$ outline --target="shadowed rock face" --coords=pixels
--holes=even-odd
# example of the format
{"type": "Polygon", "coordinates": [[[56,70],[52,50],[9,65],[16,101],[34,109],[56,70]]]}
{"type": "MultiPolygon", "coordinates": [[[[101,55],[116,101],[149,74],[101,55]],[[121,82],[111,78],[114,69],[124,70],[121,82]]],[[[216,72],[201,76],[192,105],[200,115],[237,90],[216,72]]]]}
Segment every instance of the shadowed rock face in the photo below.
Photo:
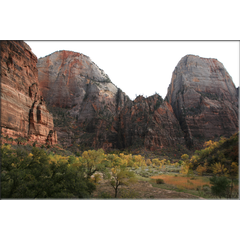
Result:
{"type": "Polygon", "coordinates": [[[232,79],[224,67],[222,63],[215,59],[207,59],[191,55],[187,55],[180,60],[173,73],[171,83],[169,87],[166,99],[171,105],[184,133],[186,142],[189,147],[193,145],[193,137],[198,137],[200,136],[208,138],[218,135],[229,136],[237,131],[238,131],[238,97],[236,88],[233,83],[232,79]]]}
{"type": "Polygon", "coordinates": [[[32,52],[29,46],[22,41],[1,41],[1,60],[0,58],[1,69],[1,130],[4,135],[15,138],[19,136],[27,138],[34,141],[38,141],[38,143],[45,143],[47,139],[52,144],[57,143],[57,136],[53,129],[54,128],[52,115],[47,110],[38,86],[38,71],[36,66],[37,58],[32,52]]]}
{"type": "Polygon", "coordinates": [[[171,105],[167,102],[163,101],[162,97],[157,94],[153,95],[153,96],[146,98],[142,96],[137,97],[134,101],[128,103],[122,110],[119,115],[115,117],[111,131],[113,134],[115,130],[115,143],[113,139],[115,148],[123,148],[132,146],[135,147],[141,147],[143,146],[148,149],[153,150],[160,149],[164,147],[169,147],[176,146],[176,144],[184,144],[184,140],[183,133],[177,120],[173,112],[171,105]]]}

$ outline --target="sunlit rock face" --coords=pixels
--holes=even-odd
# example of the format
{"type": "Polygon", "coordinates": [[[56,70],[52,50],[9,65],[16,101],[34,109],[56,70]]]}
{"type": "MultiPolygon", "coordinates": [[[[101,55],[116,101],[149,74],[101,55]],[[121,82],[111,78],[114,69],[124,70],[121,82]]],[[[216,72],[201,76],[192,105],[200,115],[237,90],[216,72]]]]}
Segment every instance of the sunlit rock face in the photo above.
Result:
{"type": "Polygon", "coordinates": [[[209,138],[215,136],[229,136],[237,131],[238,131],[238,92],[234,84],[230,75],[224,67],[222,63],[215,59],[202,58],[198,56],[191,55],[187,55],[180,60],[173,73],[171,83],[169,86],[166,99],[171,105],[184,133],[187,144],[190,147],[193,143],[193,139],[200,137],[209,138]]]}
{"type": "Polygon", "coordinates": [[[48,142],[53,144],[57,143],[57,136],[55,130],[54,132],[53,118],[47,109],[39,88],[37,64],[37,57],[32,52],[30,47],[24,41],[1,41],[1,70],[0,74],[1,80],[1,131],[4,136],[8,135],[9,137],[16,138],[20,136],[39,143],[44,143],[48,142]]]}
{"type": "MultiPolygon", "coordinates": [[[[77,142],[82,142],[84,133],[89,133],[88,137],[84,137],[84,141],[95,147],[100,147],[106,142],[106,132],[115,115],[119,113],[126,103],[130,100],[128,96],[112,83],[107,74],[94,63],[89,57],[82,54],[70,51],[59,51],[39,59],[37,64],[40,87],[44,97],[50,106],[57,108],[67,109],[70,116],[74,118],[73,124],[78,127],[79,132],[77,142]]],[[[73,136],[75,135],[76,129],[72,129],[58,128],[59,137],[62,141],[62,143],[71,144],[73,136]],[[70,133],[66,135],[66,130],[70,133]]]]}
{"type": "Polygon", "coordinates": [[[88,57],[79,53],[68,51],[58,51],[60,52],[55,52],[43,58],[39,59],[37,64],[40,87],[47,102],[52,105],[58,107],[71,109],[71,114],[77,116],[78,114],[78,119],[91,119],[96,115],[96,111],[100,110],[99,107],[107,106],[105,108],[112,112],[117,112],[116,106],[121,107],[129,98],[124,93],[111,82],[107,74],[101,69],[88,57]]]}

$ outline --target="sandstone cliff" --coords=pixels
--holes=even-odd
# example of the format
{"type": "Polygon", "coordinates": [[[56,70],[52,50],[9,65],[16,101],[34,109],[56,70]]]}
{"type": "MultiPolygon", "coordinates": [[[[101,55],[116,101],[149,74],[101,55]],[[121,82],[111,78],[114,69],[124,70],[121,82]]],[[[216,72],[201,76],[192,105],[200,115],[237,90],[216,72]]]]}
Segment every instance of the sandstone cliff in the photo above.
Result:
{"type": "Polygon", "coordinates": [[[67,124],[72,127],[66,128],[66,124],[59,125],[57,127],[59,139],[63,144],[68,144],[78,143],[90,145],[94,147],[101,147],[106,139],[106,132],[114,117],[124,106],[126,102],[130,101],[129,97],[112,83],[107,74],[101,69],[88,57],[79,53],[68,51],[59,51],[51,54],[43,58],[38,59],[37,68],[38,66],[38,77],[42,93],[48,104],[54,113],[63,112],[63,115],[68,115],[70,120],[67,124]]]}
{"type": "Polygon", "coordinates": [[[193,144],[194,140],[200,137],[205,138],[210,138],[216,136],[229,136],[237,131],[238,131],[238,97],[236,88],[234,85],[231,77],[224,67],[222,63],[215,59],[202,58],[198,56],[191,55],[187,55],[180,60],[173,73],[171,83],[169,86],[166,99],[171,105],[184,133],[186,142],[190,148],[193,144]]]}
{"type": "Polygon", "coordinates": [[[115,117],[111,130],[112,134],[112,140],[115,148],[138,147],[144,147],[150,150],[162,149],[164,147],[172,147],[178,144],[184,144],[184,140],[183,133],[177,120],[173,112],[171,105],[167,102],[163,101],[162,97],[156,94],[145,99],[143,96],[139,96],[133,101],[128,103],[122,110],[119,115],[115,117]],[[114,135],[114,131],[115,133],[115,138],[114,135]]]}
{"type": "Polygon", "coordinates": [[[160,149],[164,146],[173,146],[177,143],[184,144],[182,131],[178,122],[174,115],[171,105],[166,102],[158,95],[147,98],[140,97],[133,101],[124,93],[111,82],[107,74],[102,70],[86,56],[79,53],[68,51],[58,51],[38,60],[38,76],[41,90],[51,109],[55,114],[59,139],[63,145],[87,146],[97,148],[101,147],[105,149],[111,148],[140,147],[145,147],[149,149],[160,149]],[[59,118],[66,118],[63,122],[59,122],[59,118]]]}
{"type": "Polygon", "coordinates": [[[110,81],[109,76],[86,56],[79,53],[68,51],[59,51],[39,59],[37,64],[39,84],[43,95],[55,117],[56,127],[60,141],[63,145],[80,147],[85,146],[97,148],[103,147],[104,149],[111,148],[144,147],[152,150],[186,143],[189,148],[200,139],[207,139],[218,136],[229,136],[238,130],[238,92],[234,85],[230,76],[221,63],[215,59],[207,59],[192,55],[188,55],[181,59],[173,73],[172,79],[165,101],[157,94],[147,98],[140,96],[133,101],[110,81]]]}
{"type": "Polygon", "coordinates": [[[54,144],[57,143],[57,136],[53,128],[54,128],[52,114],[49,113],[47,109],[39,88],[38,77],[38,71],[36,66],[37,62],[37,57],[32,52],[30,47],[24,41],[1,41],[1,56],[0,60],[1,70],[0,74],[1,82],[1,131],[3,136],[7,135],[13,138],[22,137],[27,138],[32,141],[36,141],[43,144],[47,142],[54,144]]]}

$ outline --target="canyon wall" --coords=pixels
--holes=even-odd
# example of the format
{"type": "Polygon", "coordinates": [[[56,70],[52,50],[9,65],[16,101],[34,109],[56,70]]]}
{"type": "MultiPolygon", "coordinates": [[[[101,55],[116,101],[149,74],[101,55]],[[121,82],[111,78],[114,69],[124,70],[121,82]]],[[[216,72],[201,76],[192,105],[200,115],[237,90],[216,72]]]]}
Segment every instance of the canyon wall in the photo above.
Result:
{"type": "Polygon", "coordinates": [[[238,92],[233,82],[231,77],[222,64],[217,59],[202,58],[198,56],[191,55],[187,55],[181,59],[173,72],[171,82],[168,89],[166,100],[170,103],[183,131],[187,145],[190,147],[194,144],[194,139],[201,138],[210,138],[216,136],[224,136],[228,137],[238,131],[238,92]]]}
{"type": "Polygon", "coordinates": [[[57,51],[43,58],[38,59],[37,68],[38,66],[38,77],[41,90],[46,101],[53,111],[64,111],[64,114],[67,114],[71,120],[68,125],[74,125],[73,128],[62,125],[56,126],[58,133],[59,139],[63,145],[70,145],[74,143],[78,143],[90,145],[97,148],[108,145],[106,131],[113,120],[114,116],[119,113],[126,103],[130,100],[128,96],[112,83],[108,75],[93,62],[89,57],[82,54],[70,51],[57,51]]]}
{"type": "Polygon", "coordinates": [[[215,59],[207,59],[192,55],[188,55],[182,58],[174,70],[165,101],[157,94],[147,98],[140,96],[133,101],[123,92],[113,84],[107,74],[86,56],[79,53],[68,51],[59,51],[39,59],[37,64],[39,84],[43,95],[49,106],[55,113],[63,111],[62,115],[55,114],[55,120],[65,117],[69,121],[56,126],[61,143],[66,146],[73,145],[80,146],[85,145],[96,148],[125,148],[133,146],[138,147],[142,146],[151,150],[181,144],[192,147],[197,140],[230,135],[238,131],[238,92],[230,76],[222,64],[215,59]]]}
{"type": "Polygon", "coordinates": [[[146,98],[142,96],[138,96],[134,101],[128,103],[122,110],[115,118],[111,130],[113,134],[115,131],[115,137],[111,137],[115,148],[138,147],[144,147],[152,151],[155,150],[160,150],[164,147],[173,147],[179,144],[184,144],[184,138],[183,133],[179,124],[173,112],[173,110],[170,104],[162,99],[162,97],[157,94],[146,98]]]}
{"type": "MultiPolygon", "coordinates": [[[[165,146],[174,146],[177,142],[184,145],[184,140],[182,131],[178,122],[174,115],[171,105],[166,102],[158,95],[147,98],[139,97],[135,101],[131,101],[128,96],[113,84],[107,74],[101,69],[88,57],[79,53],[68,51],[58,51],[38,60],[38,75],[40,87],[47,102],[55,112],[65,110],[64,115],[69,115],[68,119],[73,119],[67,123],[57,126],[59,139],[63,145],[69,146],[74,144],[77,146],[85,145],[96,148],[124,148],[133,146],[140,147],[145,147],[149,149],[160,149],[165,146]],[[73,126],[66,128],[66,125],[73,126]]],[[[59,118],[58,113],[55,118],[59,118]]]]}
{"type": "Polygon", "coordinates": [[[36,141],[43,144],[47,142],[51,144],[57,144],[57,135],[54,129],[53,118],[47,109],[39,88],[37,64],[37,57],[32,52],[30,47],[24,41],[1,41],[0,51],[1,51],[0,59],[1,73],[0,71],[1,85],[1,129],[2,135],[14,138],[22,137],[32,141],[36,141]]]}

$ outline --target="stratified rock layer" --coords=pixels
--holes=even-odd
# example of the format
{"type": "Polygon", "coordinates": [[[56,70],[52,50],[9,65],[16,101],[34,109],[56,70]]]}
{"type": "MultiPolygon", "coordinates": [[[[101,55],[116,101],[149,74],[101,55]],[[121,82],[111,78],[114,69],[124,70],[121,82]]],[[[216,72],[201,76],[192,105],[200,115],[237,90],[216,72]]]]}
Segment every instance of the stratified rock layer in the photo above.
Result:
{"type": "Polygon", "coordinates": [[[38,71],[36,66],[37,58],[32,52],[29,46],[22,41],[1,41],[1,58],[0,60],[1,68],[1,130],[3,135],[8,135],[9,137],[16,138],[20,136],[39,143],[45,143],[47,141],[53,144],[57,143],[57,136],[54,130],[53,120],[52,116],[48,111],[41,95],[38,85],[38,71]]]}
{"type": "Polygon", "coordinates": [[[229,136],[237,131],[238,131],[238,99],[236,87],[234,85],[231,77],[224,67],[222,63],[215,59],[209,59],[191,55],[187,55],[180,60],[173,73],[171,83],[169,87],[166,99],[170,103],[177,118],[185,135],[185,139],[189,148],[193,143],[193,139],[199,137],[210,138],[216,136],[229,136]]]}

